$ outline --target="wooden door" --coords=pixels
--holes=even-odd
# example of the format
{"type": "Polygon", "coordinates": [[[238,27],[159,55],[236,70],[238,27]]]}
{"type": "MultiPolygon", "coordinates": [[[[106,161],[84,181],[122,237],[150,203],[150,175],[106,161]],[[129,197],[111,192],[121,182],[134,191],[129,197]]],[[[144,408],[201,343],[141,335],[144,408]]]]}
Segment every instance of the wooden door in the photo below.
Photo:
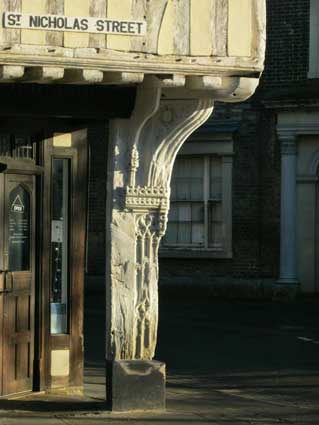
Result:
{"type": "Polygon", "coordinates": [[[33,390],[34,330],[35,268],[35,177],[30,175],[2,174],[0,182],[0,221],[1,238],[0,243],[0,265],[1,269],[0,278],[0,325],[2,329],[1,347],[2,369],[1,395],[4,396],[33,390]]]}

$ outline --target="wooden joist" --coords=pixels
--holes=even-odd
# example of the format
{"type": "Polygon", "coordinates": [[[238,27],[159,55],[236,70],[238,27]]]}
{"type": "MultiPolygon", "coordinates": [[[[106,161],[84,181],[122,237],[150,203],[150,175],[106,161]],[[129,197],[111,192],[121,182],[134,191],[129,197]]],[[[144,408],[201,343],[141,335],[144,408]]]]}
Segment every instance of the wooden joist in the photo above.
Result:
{"type": "Polygon", "coordinates": [[[45,84],[50,83],[57,82],[63,79],[64,75],[64,68],[54,67],[33,67],[29,68],[26,68],[24,75],[22,79],[23,82],[36,83],[41,83],[45,84]]]}
{"type": "Polygon", "coordinates": [[[184,87],[186,82],[186,77],[183,75],[173,74],[173,75],[169,77],[165,76],[161,77],[160,75],[159,77],[161,81],[161,84],[163,88],[171,88],[184,87]]]}
{"type": "Polygon", "coordinates": [[[7,65],[4,65],[0,66],[0,82],[8,82],[16,80],[22,78],[24,74],[24,67],[22,66],[7,65]]]}
{"type": "Polygon", "coordinates": [[[221,77],[207,76],[190,76],[192,77],[187,77],[187,81],[186,86],[188,89],[195,90],[216,90],[221,88],[223,83],[223,79],[221,77]]]}
{"type": "Polygon", "coordinates": [[[253,94],[258,84],[259,78],[231,77],[205,76],[187,76],[178,74],[164,75],[166,74],[148,75],[144,82],[144,74],[136,72],[122,72],[106,71],[91,69],[67,69],[60,67],[40,67],[42,66],[29,67],[10,65],[0,65],[0,83],[14,82],[45,84],[51,83],[85,85],[93,84],[98,85],[136,85],[144,83],[144,87],[156,87],[166,89],[173,92],[187,89],[187,97],[205,97],[236,102],[245,100],[253,94]]]}
{"type": "Polygon", "coordinates": [[[98,70],[94,70],[72,69],[67,69],[66,68],[64,77],[62,81],[61,80],[62,83],[71,84],[98,84],[102,82],[103,80],[103,72],[98,70]]]}
{"type": "Polygon", "coordinates": [[[144,74],[142,73],[118,72],[106,72],[105,74],[104,72],[103,84],[114,85],[127,85],[138,84],[142,83],[144,79],[144,74]]]}

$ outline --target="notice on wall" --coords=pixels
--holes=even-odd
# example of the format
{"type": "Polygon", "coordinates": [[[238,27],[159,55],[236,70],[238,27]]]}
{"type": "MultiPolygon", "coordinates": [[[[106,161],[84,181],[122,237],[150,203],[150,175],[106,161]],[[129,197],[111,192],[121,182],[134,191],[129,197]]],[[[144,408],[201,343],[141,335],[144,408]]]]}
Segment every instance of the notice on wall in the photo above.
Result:
{"type": "Polygon", "coordinates": [[[6,28],[15,28],[34,30],[71,32],[90,33],[135,36],[145,36],[147,29],[147,25],[145,21],[117,20],[101,18],[87,17],[70,17],[54,15],[25,14],[14,12],[3,12],[3,26],[6,28]]]}
{"type": "Polygon", "coordinates": [[[53,220],[51,223],[51,241],[57,243],[63,243],[63,221],[59,220],[53,220]]]}
{"type": "Polygon", "coordinates": [[[30,269],[30,253],[31,231],[31,224],[30,195],[22,186],[19,186],[10,193],[9,202],[9,214],[8,218],[9,230],[8,228],[9,267],[10,271],[25,271],[30,269]]]}

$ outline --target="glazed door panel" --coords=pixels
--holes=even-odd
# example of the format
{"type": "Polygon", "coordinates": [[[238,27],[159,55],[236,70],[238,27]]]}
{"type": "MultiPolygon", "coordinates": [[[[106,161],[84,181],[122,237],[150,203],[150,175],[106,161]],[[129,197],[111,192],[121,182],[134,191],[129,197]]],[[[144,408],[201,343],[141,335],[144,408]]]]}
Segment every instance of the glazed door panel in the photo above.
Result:
{"type": "Polygon", "coordinates": [[[2,184],[0,207],[2,211],[0,215],[2,232],[0,253],[1,255],[0,292],[2,336],[1,346],[2,350],[2,396],[33,390],[34,330],[35,254],[35,176],[8,174],[1,176],[2,184]]]}

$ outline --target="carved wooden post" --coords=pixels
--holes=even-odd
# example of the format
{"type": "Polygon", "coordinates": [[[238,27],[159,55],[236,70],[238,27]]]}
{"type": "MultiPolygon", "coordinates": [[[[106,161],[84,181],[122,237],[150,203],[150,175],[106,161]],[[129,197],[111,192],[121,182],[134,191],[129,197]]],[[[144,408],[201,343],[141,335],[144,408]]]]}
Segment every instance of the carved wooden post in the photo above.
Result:
{"type": "Polygon", "coordinates": [[[162,90],[158,87],[150,88],[145,85],[139,88],[134,112],[131,119],[113,121],[111,125],[111,142],[108,197],[107,259],[108,263],[107,278],[107,380],[108,399],[114,410],[126,410],[140,408],[164,408],[165,364],[153,361],[156,346],[158,318],[158,250],[161,239],[165,232],[169,205],[170,183],[174,161],[179,150],[186,139],[209,118],[213,109],[213,101],[209,99],[161,99],[162,90]]]}

